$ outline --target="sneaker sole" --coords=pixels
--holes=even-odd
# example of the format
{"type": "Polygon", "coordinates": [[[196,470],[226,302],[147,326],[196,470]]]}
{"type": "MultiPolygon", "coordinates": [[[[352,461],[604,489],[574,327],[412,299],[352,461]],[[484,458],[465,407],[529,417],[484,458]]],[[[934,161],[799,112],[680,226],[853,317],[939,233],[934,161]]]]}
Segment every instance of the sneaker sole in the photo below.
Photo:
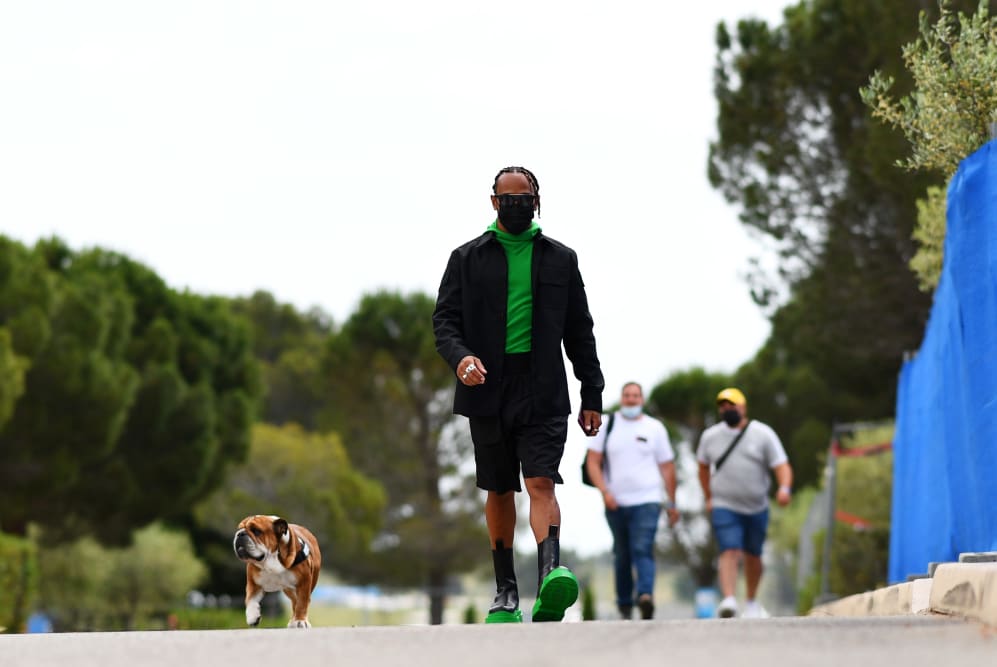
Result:
{"type": "Polygon", "coordinates": [[[718,613],[719,618],[733,618],[736,612],[731,609],[721,609],[718,613]]]}
{"type": "Polygon", "coordinates": [[[504,610],[500,611],[491,612],[486,616],[485,623],[488,624],[513,623],[521,623],[523,622],[521,610],[518,609],[513,612],[505,611],[504,610]]]}
{"type": "Polygon", "coordinates": [[[543,581],[536,601],[533,608],[532,615],[533,622],[554,622],[563,620],[565,610],[575,603],[578,597],[578,583],[574,574],[565,567],[559,567],[551,571],[543,581]]]}

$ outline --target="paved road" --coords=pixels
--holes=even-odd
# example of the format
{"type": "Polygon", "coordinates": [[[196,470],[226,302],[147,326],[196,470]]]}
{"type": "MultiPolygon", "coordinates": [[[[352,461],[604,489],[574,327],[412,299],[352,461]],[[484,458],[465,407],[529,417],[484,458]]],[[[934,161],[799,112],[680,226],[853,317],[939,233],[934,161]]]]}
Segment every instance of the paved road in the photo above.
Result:
{"type": "Polygon", "coordinates": [[[997,632],[974,623],[929,617],[897,617],[889,618],[786,618],[782,619],[626,622],[620,621],[492,626],[476,625],[334,628],[314,628],[310,630],[251,630],[19,635],[0,635],[0,667],[65,667],[69,666],[142,667],[218,667],[239,663],[301,667],[346,665],[364,667],[562,667],[631,667],[679,665],[738,667],[863,667],[940,667],[951,664],[997,664],[997,632]]]}

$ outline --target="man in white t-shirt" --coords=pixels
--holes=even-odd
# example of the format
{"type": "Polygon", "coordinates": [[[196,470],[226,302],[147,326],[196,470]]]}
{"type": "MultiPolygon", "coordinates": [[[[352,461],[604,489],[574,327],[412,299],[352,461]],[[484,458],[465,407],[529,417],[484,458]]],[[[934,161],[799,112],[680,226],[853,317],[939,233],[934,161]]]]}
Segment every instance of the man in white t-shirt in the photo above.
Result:
{"type": "Polygon", "coordinates": [[[617,606],[623,618],[631,618],[635,597],[643,619],[652,619],[654,610],[653,595],[655,572],[654,543],[663,500],[662,481],[667,495],[665,506],[671,525],[680,518],[674,504],[676,484],[674,456],[665,426],[659,421],[643,413],[644,399],[641,386],[635,382],[628,382],[622,389],[620,408],[612,417],[611,427],[592,440],[586,458],[586,466],[593,485],[602,492],[605,505],[605,514],[615,542],[613,549],[617,606]]]}
{"type": "Polygon", "coordinates": [[[717,395],[717,405],[722,420],[704,431],[697,450],[699,477],[720,554],[718,561],[718,577],[723,599],[718,607],[718,616],[725,618],[736,616],[738,611],[735,591],[739,564],[743,557],[746,588],[746,601],[743,618],[763,618],[769,615],[755,599],[763,570],[761,556],[768,525],[770,470],[774,472],[779,485],[776,501],[783,507],[790,502],[793,474],[781,441],[771,427],[756,420],[748,421],[745,395],[737,388],[726,388],[717,395]]]}

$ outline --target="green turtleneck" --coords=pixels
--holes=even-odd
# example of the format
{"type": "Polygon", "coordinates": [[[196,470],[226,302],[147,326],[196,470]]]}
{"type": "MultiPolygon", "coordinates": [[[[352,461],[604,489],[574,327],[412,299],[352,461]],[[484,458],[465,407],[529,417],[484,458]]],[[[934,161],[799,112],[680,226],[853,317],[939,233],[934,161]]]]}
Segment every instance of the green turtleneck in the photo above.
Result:
{"type": "Polygon", "coordinates": [[[505,249],[508,265],[506,338],[506,353],[516,353],[529,352],[531,348],[532,320],[532,267],[533,239],[540,230],[540,226],[535,222],[523,233],[514,235],[499,229],[496,221],[487,229],[494,232],[496,237],[505,249]]]}

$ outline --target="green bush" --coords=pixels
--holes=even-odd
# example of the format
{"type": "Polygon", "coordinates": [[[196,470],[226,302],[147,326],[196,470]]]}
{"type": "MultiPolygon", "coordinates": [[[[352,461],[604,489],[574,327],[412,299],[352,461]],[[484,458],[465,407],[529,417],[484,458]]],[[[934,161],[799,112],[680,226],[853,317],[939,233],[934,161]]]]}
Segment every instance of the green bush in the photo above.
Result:
{"type": "Polygon", "coordinates": [[[813,543],[815,551],[817,555],[814,571],[807,577],[802,587],[797,592],[797,613],[801,615],[805,615],[813,608],[821,591],[821,574],[822,550],[826,530],[819,530],[813,536],[813,543]]]}
{"type": "MultiPolygon", "coordinates": [[[[837,459],[836,509],[862,519],[864,523],[854,527],[843,521],[835,521],[827,590],[832,595],[842,597],[875,589],[886,585],[888,568],[893,454],[887,450],[876,454],[861,456],[844,456],[837,459]]],[[[821,578],[825,530],[820,530],[814,536],[816,559],[814,575],[808,578],[803,590],[798,591],[798,607],[801,613],[808,611],[813,605],[821,591],[821,578]]],[[[843,437],[841,443],[846,450],[856,450],[891,441],[895,432],[892,423],[876,428],[867,428],[843,437]]]]}
{"type": "Polygon", "coordinates": [[[592,586],[585,586],[582,593],[582,620],[596,620],[595,601],[594,593],[592,586]]]}
{"type": "Polygon", "coordinates": [[[773,503],[770,512],[771,517],[766,540],[776,549],[781,552],[796,554],[799,549],[799,539],[805,522],[813,504],[817,491],[812,487],[804,487],[794,494],[791,504],[786,507],[779,507],[773,503]]]}
{"type": "MultiPolygon", "coordinates": [[[[879,527],[863,530],[855,530],[840,522],[835,526],[828,590],[834,597],[844,597],[877,589],[887,585],[886,576],[888,564],[889,530],[879,527]]],[[[817,552],[815,573],[808,577],[804,588],[798,591],[798,612],[804,614],[812,608],[821,592],[821,577],[823,558],[823,547],[825,531],[821,530],[813,536],[817,552]]]]}
{"type": "Polygon", "coordinates": [[[463,622],[466,624],[473,624],[477,622],[477,613],[473,601],[465,607],[463,617],[463,622]]]}
{"type": "Polygon", "coordinates": [[[205,567],[195,558],[188,535],[169,531],[158,525],[153,525],[135,533],[133,544],[126,549],[111,549],[103,547],[90,537],[56,549],[40,551],[39,566],[44,575],[39,597],[42,605],[52,616],[57,630],[68,631],[137,629],[153,626],[184,598],[187,593],[204,579],[205,567]]]}
{"type": "Polygon", "coordinates": [[[0,533],[0,599],[0,631],[13,632],[20,632],[23,628],[29,611],[32,607],[36,596],[38,579],[37,552],[35,546],[30,540],[0,533]]]}

